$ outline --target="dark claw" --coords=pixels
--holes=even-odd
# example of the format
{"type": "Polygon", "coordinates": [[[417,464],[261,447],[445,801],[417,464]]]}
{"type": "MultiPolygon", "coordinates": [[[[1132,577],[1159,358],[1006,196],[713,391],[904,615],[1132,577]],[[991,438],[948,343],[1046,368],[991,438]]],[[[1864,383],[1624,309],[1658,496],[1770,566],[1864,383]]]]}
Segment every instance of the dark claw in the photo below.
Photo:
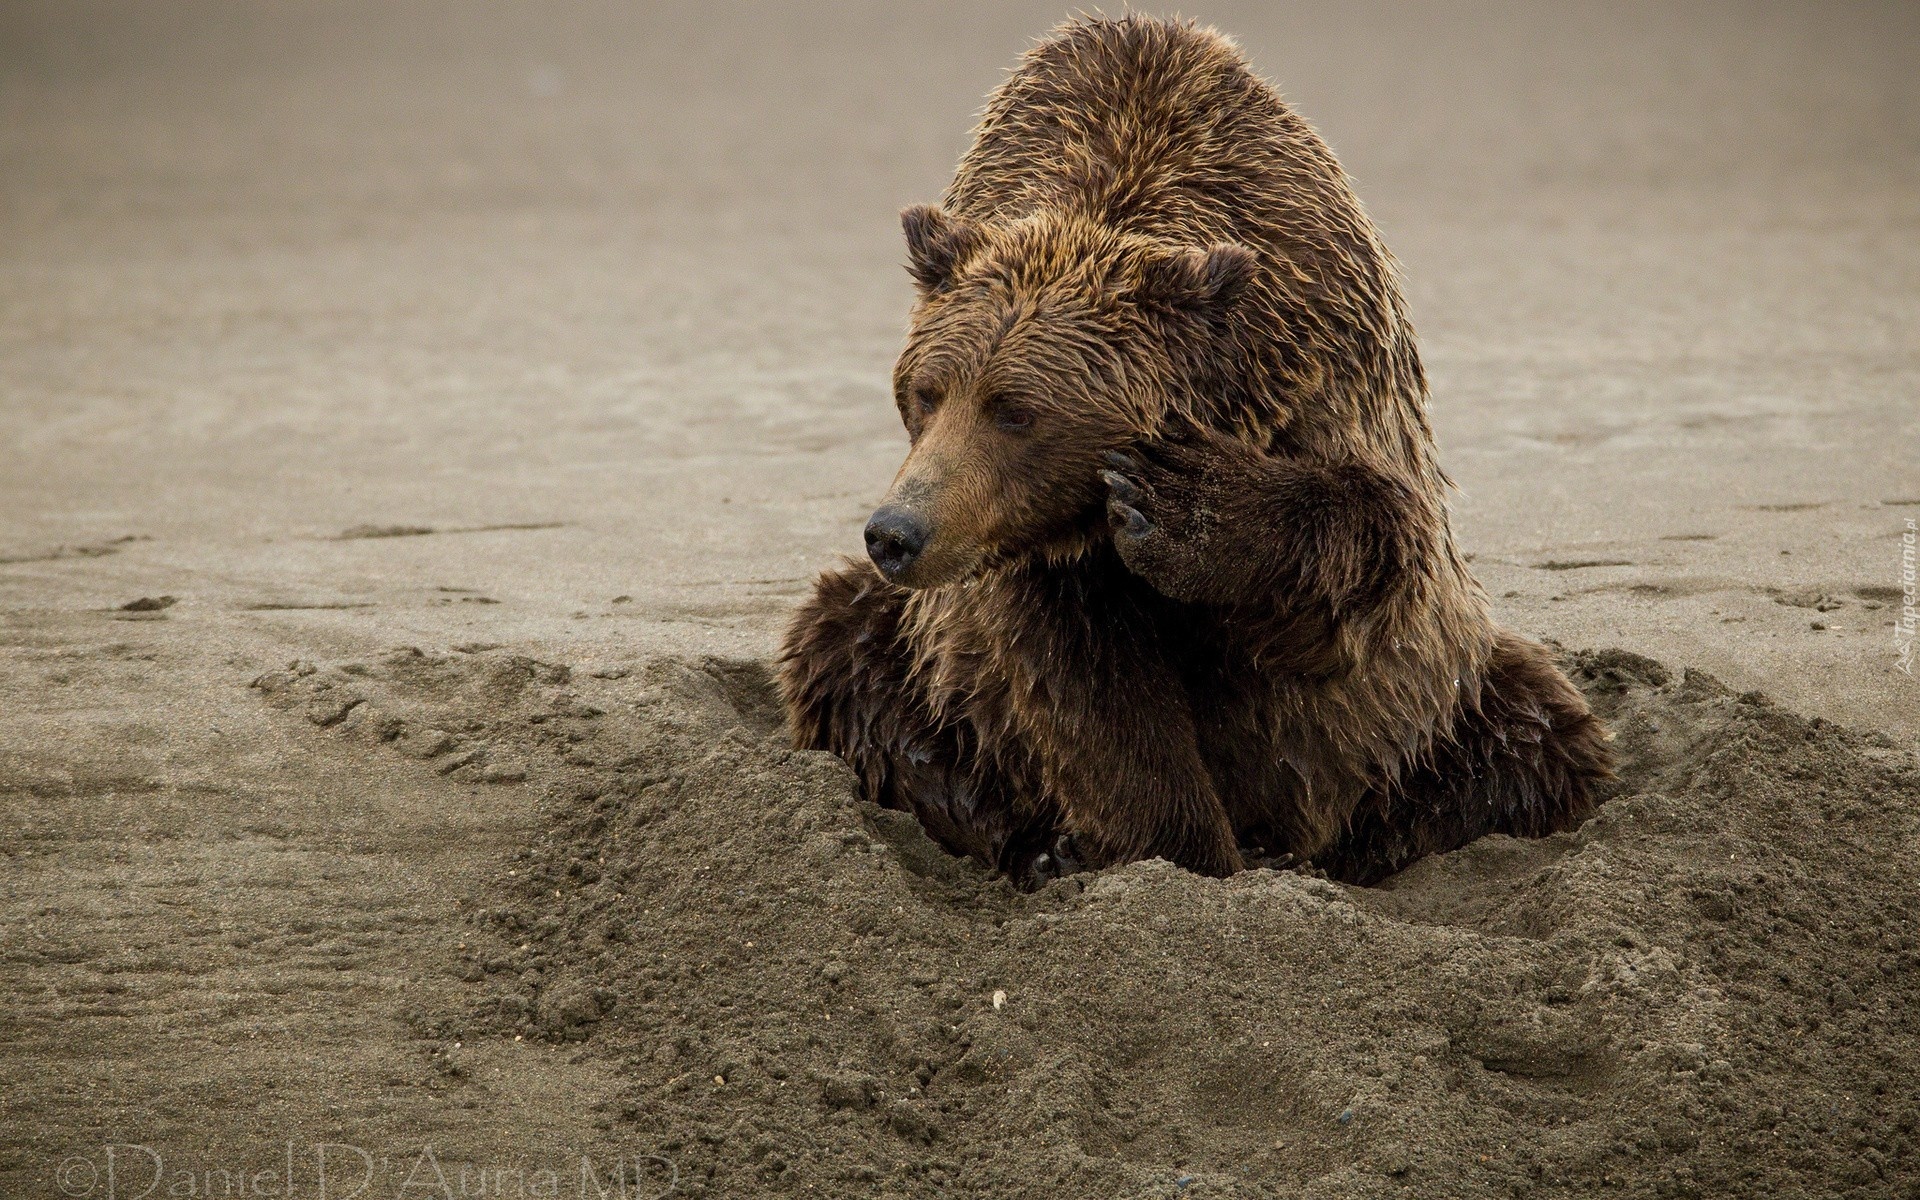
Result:
{"type": "Polygon", "coordinates": [[[1105,453],[1104,459],[1111,467],[1123,472],[1132,472],[1138,470],[1138,464],[1130,455],[1117,451],[1105,453]]]}
{"type": "Polygon", "coordinates": [[[1126,533],[1135,538],[1144,537],[1154,529],[1153,523],[1136,509],[1122,505],[1118,509],[1118,513],[1122,516],[1126,533]]]}
{"type": "Polygon", "coordinates": [[[1114,471],[1102,471],[1100,475],[1109,488],[1113,496],[1123,502],[1132,503],[1140,497],[1140,490],[1126,477],[1114,471]]]}
{"type": "Polygon", "coordinates": [[[1084,869],[1084,861],[1074,837],[1071,833],[1063,833],[1055,840],[1052,856],[1060,875],[1076,874],[1084,869]]]}

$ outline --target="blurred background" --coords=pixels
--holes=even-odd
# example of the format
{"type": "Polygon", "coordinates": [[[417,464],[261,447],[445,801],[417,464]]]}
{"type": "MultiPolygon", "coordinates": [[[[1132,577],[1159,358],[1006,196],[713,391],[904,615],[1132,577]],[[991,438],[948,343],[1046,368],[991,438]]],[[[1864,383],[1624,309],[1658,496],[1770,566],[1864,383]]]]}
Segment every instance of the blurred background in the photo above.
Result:
{"type": "MultiPolygon", "coordinates": [[[[1064,10],[1045,4],[124,4],[13,0],[0,11],[0,557],[23,559],[0,582],[17,606],[91,604],[156,587],[211,609],[268,599],[375,604],[337,628],[444,635],[434,587],[482,588],[507,606],[486,618],[503,637],[701,644],[763,654],[815,568],[846,551],[903,450],[886,386],[909,297],[895,212],[940,194],[985,91],[1064,10]],[[469,530],[467,537],[340,540],[342,531],[469,530]]],[[[1228,33],[1337,148],[1404,267],[1434,383],[1433,410],[1465,540],[1509,622],[1582,644],[1619,643],[1785,693],[1802,705],[1917,732],[1911,682],[1892,671],[1891,608],[1904,517],[1920,510],[1920,9],[1911,4],[1220,4],[1190,10],[1228,33]]]]}

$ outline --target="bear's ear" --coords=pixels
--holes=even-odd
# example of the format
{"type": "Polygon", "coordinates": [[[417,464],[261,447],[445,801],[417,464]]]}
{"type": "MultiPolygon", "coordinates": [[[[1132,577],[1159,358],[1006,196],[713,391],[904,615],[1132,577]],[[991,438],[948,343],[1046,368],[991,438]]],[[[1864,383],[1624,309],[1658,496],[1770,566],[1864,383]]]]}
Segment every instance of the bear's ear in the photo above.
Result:
{"type": "Polygon", "coordinates": [[[978,230],[970,224],[949,214],[936,205],[914,205],[902,211],[901,217],[908,248],[908,270],[924,294],[938,293],[949,285],[966,259],[978,248],[981,238],[978,230]]]}
{"type": "Polygon", "coordinates": [[[1247,247],[1233,243],[1220,243],[1204,248],[1182,249],[1149,259],[1144,266],[1140,295],[1144,301],[1169,307],[1188,308],[1230,305],[1252,280],[1258,264],[1257,255],[1247,247]]]}

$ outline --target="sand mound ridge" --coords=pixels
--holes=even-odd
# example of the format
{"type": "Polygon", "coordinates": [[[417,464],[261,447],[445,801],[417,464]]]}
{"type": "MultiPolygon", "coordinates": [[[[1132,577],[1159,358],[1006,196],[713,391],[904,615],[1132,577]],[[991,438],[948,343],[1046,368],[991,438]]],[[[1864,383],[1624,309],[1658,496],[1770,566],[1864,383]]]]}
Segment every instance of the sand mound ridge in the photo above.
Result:
{"type": "Polygon", "coordinates": [[[850,772],[832,756],[788,750],[763,663],[679,658],[593,673],[472,645],[272,672],[255,682],[269,700],[345,737],[383,743],[457,779],[544,788],[549,832],[502,867],[447,968],[472,983],[465,1012],[407,1012],[451,1078],[463,1078],[457,1042],[488,1037],[566,1039],[623,1064],[631,1090],[602,1114],[602,1127],[674,1163],[682,1195],[1296,1196],[1889,1196],[1910,1194],[1920,1102],[1902,1065],[1920,1057],[1920,882],[1913,864],[1920,780],[1911,752],[1621,651],[1570,653],[1565,665],[1620,734],[1621,792],[1579,831],[1531,843],[1492,837],[1367,890],[1267,869],[1216,882],[1153,861],[1073,878],[1026,896],[932,846],[909,817],[859,803],[850,772]]]}

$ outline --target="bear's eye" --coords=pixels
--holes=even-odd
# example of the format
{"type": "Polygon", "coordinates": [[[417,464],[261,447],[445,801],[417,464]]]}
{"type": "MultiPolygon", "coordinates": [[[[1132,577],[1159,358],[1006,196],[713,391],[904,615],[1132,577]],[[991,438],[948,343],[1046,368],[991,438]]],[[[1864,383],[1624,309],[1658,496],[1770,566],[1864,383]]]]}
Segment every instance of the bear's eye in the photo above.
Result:
{"type": "Polygon", "coordinates": [[[1003,396],[995,396],[989,403],[989,410],[995,422],[1000,428],[1011,431],[1022,431],[1031,427],[1034,421],[1034,415],[1031,410],[1015,401],[1003,396]]]}
{"type": "Polygon", "coordinates": [[[914,388],[911,394],[912,407],[919,413],[925,415],[933,413],[938,407],[940,400],[939,392],[931,386],[921,385],[914,388]]]}

